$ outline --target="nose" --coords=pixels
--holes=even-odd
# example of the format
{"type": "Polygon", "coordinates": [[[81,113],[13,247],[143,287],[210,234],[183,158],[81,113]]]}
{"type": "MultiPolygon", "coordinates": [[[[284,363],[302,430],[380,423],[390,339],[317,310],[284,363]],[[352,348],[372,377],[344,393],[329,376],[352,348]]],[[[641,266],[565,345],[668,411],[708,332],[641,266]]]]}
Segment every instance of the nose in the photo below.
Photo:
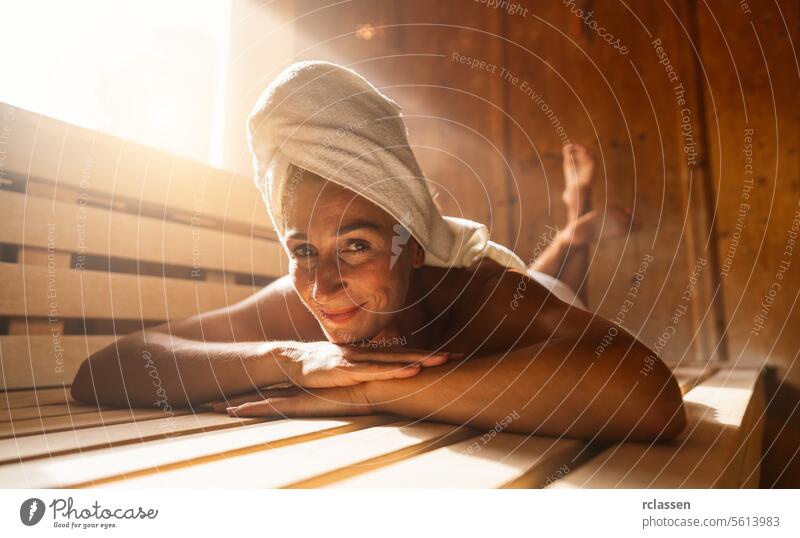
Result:
{"type": "Polygon", "coordinates": [[[347,288],[347,283],[342,274],[343,268],[336,258],[329,260],[319,260],[316,266],[312,294],[313,299],[319,304],[325,304],[331,302],[340,293],[347,288]]]}

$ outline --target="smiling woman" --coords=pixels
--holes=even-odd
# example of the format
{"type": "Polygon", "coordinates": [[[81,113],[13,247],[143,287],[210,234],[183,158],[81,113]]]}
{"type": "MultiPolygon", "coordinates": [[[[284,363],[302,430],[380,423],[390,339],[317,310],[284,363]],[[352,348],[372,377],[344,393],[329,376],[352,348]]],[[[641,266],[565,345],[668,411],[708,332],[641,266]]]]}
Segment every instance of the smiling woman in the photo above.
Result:
{"type": "Polygon", "coordinates": [[[407,336],[409,329],[424,326],[419,321],[403,319],[409,314],[416,317],[419,313],[418,308],[404,309],[412,270],[422,267],[425,253],[413,238],[400,252],[394,263],[389,263],[392,257],[396,222],[390,215],[372,203],[351,191],[307,172],[285,205],[284,218],[287,230],[285,237],[294,287],[306,306],[319,320],[328,340],[335,343],[389,340],[407,336]]]}
{"type": "MultiPolygon", "coordinates": [[[[644,345],[612,323],[563,300],[537,281],[537,273],[506,247],[490,241],[484,224],[440,214],[408,141],[399,106],[350,69],[325,62],[300,62],[289,67],[264,92],[249,121],[249,139],[255,159],[256,183],[260,187],[277,234],[290,259],[289,274],[239,304],[132,335],[93,355],[83,364],[71,389],[75,398],[114,404],[130,400],[148,406],[153,388],[137,359],[146,350],[175,406],[224,399],[216,408],[236,416],[318,416],[383,412],[490,428],[512,416],[507,431],[602,440],[649,440],[675,437],[686,422],[681,392],[669,369],[644,345]],[[365,126],[345,132],[334,144],[312,144],[345,123],[365,126]],[[287,381],[294,386],[234,398],[228,397],[287,381]],[[599,357],[593,352],[601,342],[605,349],[599,357]],[[385,341],[403,344],[378,346],[385,341]]],[[[571,221],[535,263],[554,281],[564,265],[577,283],[585,277],[586,266],[577,267],[571,251],[598,236],[587,200],[593,162],[584,147],[565,147],[566,203],[571,221]]]]}

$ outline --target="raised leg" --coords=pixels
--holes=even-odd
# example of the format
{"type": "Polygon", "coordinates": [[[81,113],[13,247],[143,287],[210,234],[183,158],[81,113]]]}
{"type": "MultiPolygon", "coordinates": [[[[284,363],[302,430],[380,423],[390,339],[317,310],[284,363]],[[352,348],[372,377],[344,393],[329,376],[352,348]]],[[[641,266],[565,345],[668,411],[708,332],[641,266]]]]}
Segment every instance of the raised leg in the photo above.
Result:
{"type": "Polygon", "coordinates": [[[631,210],[613,206],[604,213],[591,209],[591,191],[593,184],[594,160],[586,148],[577,144],[571,144],[563,147],[563,165],[565,181],[565,189],[562,196],[567,212],[567,223],[555,236],[553,240],[537,259],[530,265],[528,269],[539,271],[557,278],[572,288],[583,302],[588,304],[587,282],[589,251],[589,245],[603,237],[618,237],[639,228],[639,222],[631,210]]]}

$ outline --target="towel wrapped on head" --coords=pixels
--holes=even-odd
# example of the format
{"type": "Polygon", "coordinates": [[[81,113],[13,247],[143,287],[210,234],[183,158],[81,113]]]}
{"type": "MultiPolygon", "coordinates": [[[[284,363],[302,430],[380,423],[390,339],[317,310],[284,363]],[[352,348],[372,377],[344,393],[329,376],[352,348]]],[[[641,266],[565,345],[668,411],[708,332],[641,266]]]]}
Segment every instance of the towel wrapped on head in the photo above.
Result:
{"type": "Polygon", "coordinates": [[[291,165],[302,168],[355,192],[385,210],[407,229],[425,250],[425,265],[442,267],[468,267],[484,256],[504,266],[525,272],[527,266],[513,251],[490,240],[487,226],[471,220],[442,215],[434,202],[429,185],[409,144],[400,106],[351,69],[325,61],[302,61],[289,65],[263,92],[248,120],[248,141],[254,162],[255,181],[263,196],[276,231],[282,239],[284,232],[283,214],[285,196],[292,191],[291,165]]]}

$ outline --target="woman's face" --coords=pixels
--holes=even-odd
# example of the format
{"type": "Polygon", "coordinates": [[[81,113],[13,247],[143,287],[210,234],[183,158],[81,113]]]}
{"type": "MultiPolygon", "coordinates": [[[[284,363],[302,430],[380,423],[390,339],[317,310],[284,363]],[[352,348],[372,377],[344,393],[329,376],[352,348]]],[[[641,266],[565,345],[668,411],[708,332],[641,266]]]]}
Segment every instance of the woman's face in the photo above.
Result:
{"type": "Polygon", "coordinates": [[[290,270],[297,293],[319,322],[329,341],[336,343],[351,343],[383,334],[389,336],[391,323],[403,310],[413,270],[423,265],[424,252],[419,245],[392,216],[366,199],[345,188],[305,171],[304,178],[295,186],[284,207],[285,238],[290,260],[290,270]]]}

